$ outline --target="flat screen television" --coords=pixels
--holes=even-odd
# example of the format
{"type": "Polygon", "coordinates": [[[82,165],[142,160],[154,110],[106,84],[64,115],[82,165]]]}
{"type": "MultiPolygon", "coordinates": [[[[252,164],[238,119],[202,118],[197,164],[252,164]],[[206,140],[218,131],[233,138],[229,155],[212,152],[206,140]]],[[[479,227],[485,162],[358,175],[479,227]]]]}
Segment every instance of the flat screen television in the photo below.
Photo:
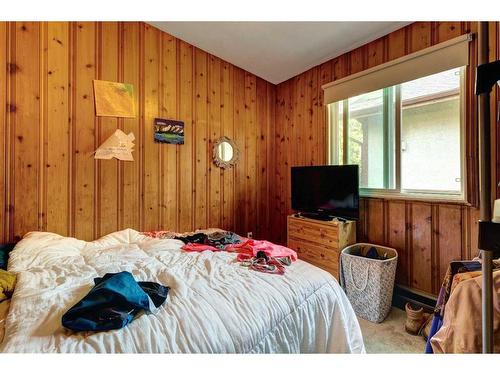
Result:
{"type": "Polygon", "coordinates": [[[353,220],[359,219],[359,173],[357,165],[344,165],[340,166],[323,166],[291,167],[291,183],[292,209],[298,211],[305,216],[326,220],[330,220],[334,217],[353,220]]]}

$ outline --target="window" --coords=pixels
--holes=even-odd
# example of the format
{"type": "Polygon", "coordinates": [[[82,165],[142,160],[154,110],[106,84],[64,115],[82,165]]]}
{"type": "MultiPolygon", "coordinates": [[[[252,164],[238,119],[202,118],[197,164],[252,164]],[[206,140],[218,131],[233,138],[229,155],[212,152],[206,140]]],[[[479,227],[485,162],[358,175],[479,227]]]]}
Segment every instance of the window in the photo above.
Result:
{"type": "Polygon", "coordinates": [[[328,105],[329,117],[329,164],[358,164],[360,168],[360,187],[362,195],[400,195],[433,197],[460,200],[464,198],[464,168],[462,112],[462,92],[464,68],[455,68],[446,71],[339,101],[328,105]]]}

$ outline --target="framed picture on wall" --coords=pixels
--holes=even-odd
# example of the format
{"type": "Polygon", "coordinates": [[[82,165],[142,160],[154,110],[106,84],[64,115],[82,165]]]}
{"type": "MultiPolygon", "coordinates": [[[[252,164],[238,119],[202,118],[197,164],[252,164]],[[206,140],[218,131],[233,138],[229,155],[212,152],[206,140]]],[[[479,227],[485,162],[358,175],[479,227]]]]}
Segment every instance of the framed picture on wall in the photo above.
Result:
{"type": "Polygon", "coordinates": [[[176,120],[163,119],[159,118],[155,118],[154,123],[154,138],[155,142],[164,143],[177,144],[184,145],[184,122],[176,120]]]}

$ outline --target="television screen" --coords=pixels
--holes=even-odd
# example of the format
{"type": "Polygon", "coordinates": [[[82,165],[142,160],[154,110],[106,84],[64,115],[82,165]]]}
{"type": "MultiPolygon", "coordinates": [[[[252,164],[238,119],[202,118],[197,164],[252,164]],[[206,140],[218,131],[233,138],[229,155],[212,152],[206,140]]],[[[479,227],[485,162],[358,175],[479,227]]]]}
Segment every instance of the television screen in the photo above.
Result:
{"type": "Polygon", "coordinates": [[[291,167],[291,181],[292,209],[304,213],[309,213],[318,214],[322,216],[332,216],[355,220],[359,218],[359,174],[357,165],[343,165],[341,166],[329,166],[291,167]]]}

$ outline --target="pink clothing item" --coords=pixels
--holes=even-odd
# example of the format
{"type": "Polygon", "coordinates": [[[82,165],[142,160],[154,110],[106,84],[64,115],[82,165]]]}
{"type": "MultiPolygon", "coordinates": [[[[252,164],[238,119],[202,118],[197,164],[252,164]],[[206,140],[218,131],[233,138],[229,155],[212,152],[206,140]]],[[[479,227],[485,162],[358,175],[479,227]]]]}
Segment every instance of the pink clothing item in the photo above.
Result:
{"type": "Polygon", "coordinates": [[[203,244],[189,243],[183,246],[182,249],[186,251],[196,252],[200,252],[208,250],[211,251],[223,251],[239,253],[238,260],[239,261],[246,259],[255,257],[259,251],[263,251],[268,257],[290,257],[294,261],[298,260],[297,254],[295,251],[286,247],[274,244],[268,241],[247,240],[247,241],[237,244],[232,244],[228,245],[222,250],[212,246],[203,244]]]}
{"type": "Polygon", "coordinates": [[[227,251],[250,255],[251,257],[255,257],[259,251],[263,251],[267,256],[274,257],[290,257],[294,261],[298,260],[297,253],[293,250],[283,246],[274,244],[268,241],[248,240],[247,241],[237,244],[226,245],[225,250],[227,251]]]}

